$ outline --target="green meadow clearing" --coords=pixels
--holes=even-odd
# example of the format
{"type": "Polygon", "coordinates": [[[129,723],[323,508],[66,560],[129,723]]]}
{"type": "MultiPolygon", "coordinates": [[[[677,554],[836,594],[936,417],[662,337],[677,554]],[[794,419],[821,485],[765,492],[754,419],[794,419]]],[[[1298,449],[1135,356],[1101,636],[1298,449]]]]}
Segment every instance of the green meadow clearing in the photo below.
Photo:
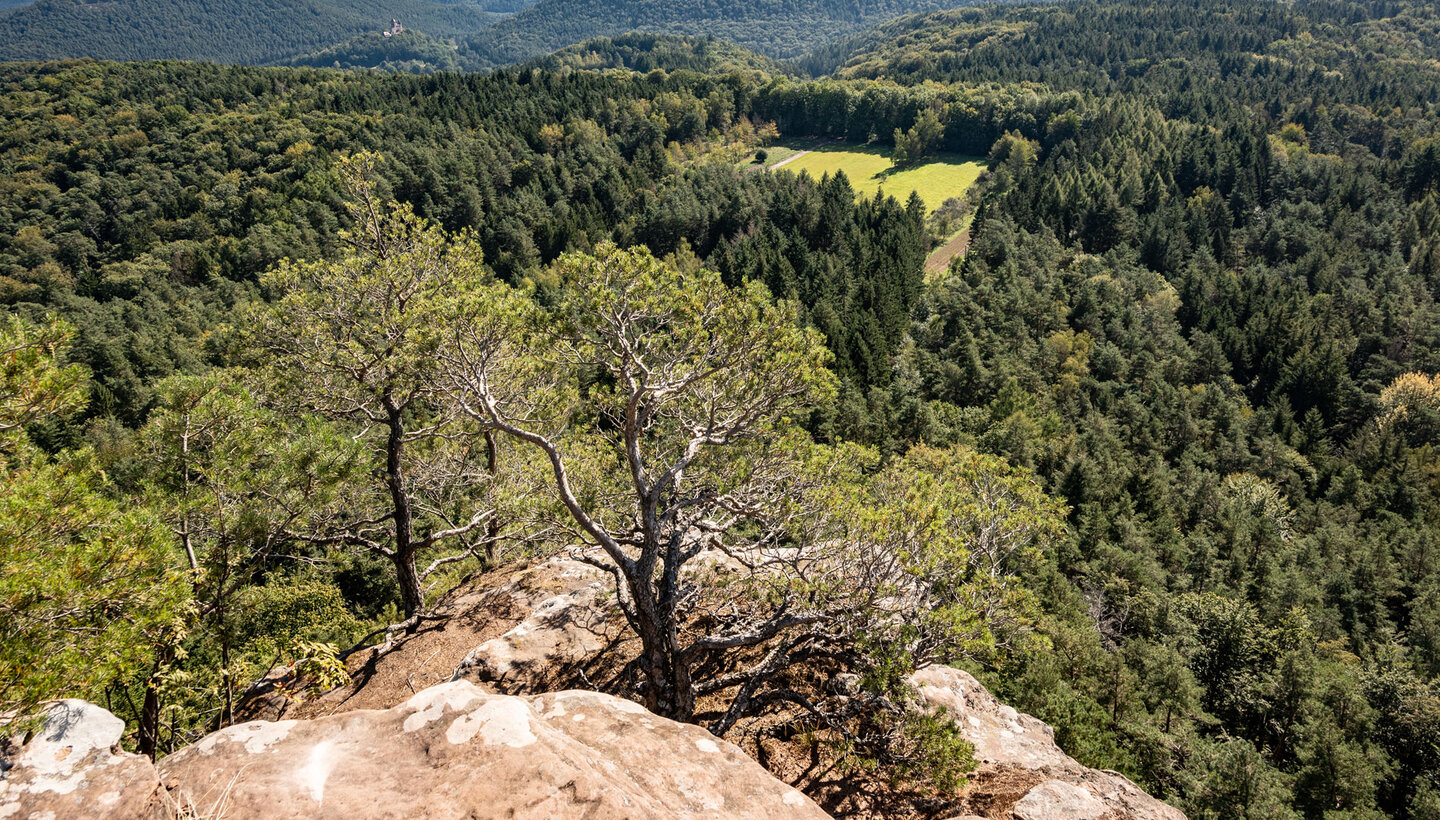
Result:
{"type": "Polygon", "coordinates": [[[897,171],[891,167],[889,147],[823,144],[816,145],[787,144],[769,149],[766,165],[771,166],[807,149],[811,152],[804,154],[775,169],[809,174],[816,178],[843,170],[858,193],[873,195],[881,190],[904,201],[913,190],[924,200],[928,213],[933,213],[947,199],[962,195],[978,178],[986,166],[984,158],[957,154],[937,154],[916,165],[897,171]]]}

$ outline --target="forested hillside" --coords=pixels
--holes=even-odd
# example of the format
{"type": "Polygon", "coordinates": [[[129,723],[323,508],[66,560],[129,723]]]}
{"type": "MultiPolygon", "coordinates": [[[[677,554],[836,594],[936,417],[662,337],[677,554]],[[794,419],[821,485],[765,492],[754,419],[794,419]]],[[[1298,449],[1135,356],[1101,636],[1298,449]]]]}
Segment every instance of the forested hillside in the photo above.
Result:
{"type": "MultiPolygon", "coordinates": [[[[137,614],[93,645],[131,647],[69,686],[101,694],[161,753],[228,716],[237,693],[278,655],[334,675],[334,647],[409,616],[465,572],[526,551],[533,510],[560,509],[578,539],[656,550],[645,514],[608,506],[654,477],[628,464],[621,433],[693,416],[626,414],[627,359],[598,355],[562,378],[547,368],[579,351],[521,357],[495,339],[595,339],[624,273],[648,311],[714,310],[726,323],[685,337],[749,345],[759,315],[797,376],[719,392],[780,396],[747,458],[708,462],[698,532],[740,509],[715,491],[783,473],[755,502],[792,525],[821,509],[871,511],[833,525],[880,543],[910,517],[946,534],[998,513],[969,506],[984,485],[1012,493],[1027,546],[981,571],[969,556],[993,548],[981,535],[919,540],[948,550],[906,570],[941,601],[908,652],[887,659],[874,643],[836,644],[879,687],[921,656],[967,665],[1010,702],[1056,726],[1059,743],[1088,766],[1120,770],[1197,818],[1440,818],[1440,387],[1440,14],[1418,1],[1116,0],[945,11],[898,20],[805,58],[825,79],[801,82],[711,41],[632,36],[586,44],[514,71],[424,76],[180,64],[0,66],[0,300],[16,319],[0,388],[35,399],[0,406],[0,459],[18,477],[0,515],[3,565],[36,568],[1,580],[0,621],[29,640],[0,643],[0,670],[37,669],[0,707],[49,694],[78,656],[65,632],[46,632],[47,601],[19,595],[31,581],[137,614]],[[465,328],[456,340],[417,336],[471,368],[449,394],[421,379],[411,409],[365,417],[289,405],[266,390],[315,391],[283,315],[329,322],[319,299],[385,269],[384,232],[357,241],[356,190],[414,207],[407,240],[473,291],[435,284],[435,326],[465,328]],[[989,170],[962,207],[974,216],[968,253],[927,279],[925,202],[856,198],[848,180],[739,170],[775,131],[786,137],[822,137],[988,156],[989,170]],[[419,584],[353,520],[391,522],[388,447],[413,440],[422,460],[411,544],[424,556],[436,534],[489,531],[470,509],[502,510],[505,527],[419,584]],[[112,523],[126,564],[155,591],[138,597],[123,584],[79,583],[47,557],[101,548],[61,526],[40,547],[17,536],[59,499],[112,523]],[[529,423],[527,411],[580,438],[567,452],[588,492],[553,498],[544,468],[498,457],[489,435],[529,423]],[[776,486],[813,501],[793,459],[859,487],[778,512],[776,486]],[[474,364],[495,356],[528,392],[500,395],[474,364]],[[925,518],[930,494],[971,519],[925,518]],[[364,150],[383,157],[360,172],[341,158],[364,150]],[[214,449],[191,455],[189,429],[204,429],[214,449]],[[688,309],[674,308],[679,281],[697,289],[688,309]],[[430,436],[449,412],[462,434],[430,436]],[[606,509],[587,529],[574,510],[606,509]],[[177,587],[165,569],[195,567],[177,587]]],[[[661,645],[646,696],[680,709],[661,645]]],[[[754,520],[743,536],[813,547],[820,542],[754,520]]],[[[804,37],[760,25],[761,51],[792,54],[804,37]]],[[[742,703],[761,711],[795,705],[779,694],[742,703]]],[[[505,53],[537,49],[514,28],[505,53]]]]}
{"type": "Polygon", "coordinates": [[[457,48],[452,42],[433,37],[416,30],[407,30],[397,33],[369,31],[338,44],[314,52],[284,60],[287,65],[345,69],[369,69],[419,74],[458,70],[462,68],[457,48]]]}
{"type": "MultiPolygon", "coordinates": [[[[1377,116],[1396,106],[1406,110],[1435,104],[1437,93],[1434,55],[1440,47],[1440,25],[1428,4],[1398,0],[1384,3],[1218,4],[1207,2],[1155,3],[1069,3],[958,9],[897,19],[841,42],[818,48],[800,62],[811,72],[849,78],[885,78],[908,85],[926,82],[1037,82],[1052,90],[1077,89],[1100,95],[1132,93],[1156,100],[1167,112],[1228,119],[1243,117],[1246,107],[1272,121],[1284,117],[1287,107],[1311,100],[1369,108],[1377,116]]],[[[1383,146],[1366,146],[1383,156],[1383,146]]]]}
{"type": "Polygon", "coordinates": [[[636,32],[719,38],[776,57],[796,57],[812,47],[905,13],[944,8],[943,0],[875,0],[849,5],[828,0],[698,5],[662,0],[617,3],[610,0],[549,0],[529,14],[524,14],[533,0],[403,0],[387,4],[370,0],[342,3],[331,0],[270,0],[249,4],[227,0],[198,4],[172,0],[122,0],[88,4],[77,0],[40,0],[14,9],[0,4],[0,60],[40,60],[84,57],[119,60],[178,59],[256,65],[281,64],[371,68],[417,72],[457,69],[478,70],[524,62],[584,41],[636,32]],[[397,18],[411,35],[392,42],[377,37],[397,18]],[[452,39],[462,44],[457,55],[447,45],[452,39]]]}
{"type": "Polygon", "coordinates": [[[633,31],[710,36],[740,45],[774,58],[795,58],[814,46],[902,14],[945,7],[943,0],[872,0],[843,4],[822,0],[743,2],[726,1],[701,5],[673,0],[641,0],[635,3],[618,0],[541,0],[531,8],[467,39],[469,56],[480,65],[503,65],[532,59],[571,44],[598,37],[610,37],[633,31]]]}
{"type": "Polygon", "coordinates": [[[708,73],[759,71],[775,75],[792,74],[783,63],[725,41],[707,37],[692,37],[634,32],[611,38],[602,37],[571,45],[532,62],[553,72],[568,68],[591,70],[622,69],[644,73],[658,69],[669,71],[694,71],[708,73]]]}
{"type": "Polygon", "coordinates": [[[326,254],[334,248],[339,206],[324,172],[340,153],[383,148],[393,193],[448,228],[473,227],[494,271],[512,281],[568,248],[611,238],[669,254],[686,246],[733,276],[763,277],[780,294],[794,290],[826,318],[820,321],[841,356],[842,375],[859,379],[849,401],[862,403],[870,385],[889,383],[888,357],[903,334],[919,285],[918,260],[925,254],[916,205],[883,200],[854,206],[848,180],[806,181],[786,175],[737,175],[729,163],[737,154],[696,152],[709,142],[754,145],[755,122],[778,121],[787,133],[848,134],[857,139],[909,123],[926,106],[950,101],[953,149],[978,154],[1008,129],[1076,102],[998,90],[913,93],[897,88],[801,83],[740,76],[510,73],[397,78],[296,69],[232,69],[181,64],[5,66],[7,129],[3,148],[13,164],[4,228],[15,237],[3,252],[7,303],[65,306],[82,331],[84,359],[93,369],[102,413],[138,422],[148,402],[146,384],[196,355],[192,346],[170,342],[172,330],[200,334],[214,322],[195,317],[200,303],[245,291],[258,275],[281,258],[326,254]],[[835,241],[853,231],[874,234],[868,242],[835,241]],[[153,315],[128,321],[121,317],[141,307],[153,315]]]}
{"type": "Polygon", "coordinates": [[[467,34],[519,9],[506,2],[445,2],[441,0],[403,0],[399,2],[308,0],[266,0],[257,3],[228,0],[199,4],[182,0],[123,0],[90,4],[75,0],[40,0],[30,5],[0,13],[0,60],[38,60],[84,57],[118,60],[161,59],[201,60],[228,63],[264,64],[322,49],[361,34],[388,29],[392,18],[399,18],[403,24],[435,36],[467,34]]]}
{"type": "Polygon", "coordinates": [[[966,439],[1035,469],[1071,508],[1072,537],[1054,556],[1063,585],[1043,588],[1052,613],[1045,652],[1020,656],[994,679],[1020,704],[1059,725],[1066,747],[1091,762],[1137,772],[1161,794],[1181,795],[1197,816],[1436,816],[1437,687],[1435,513],[1428,375],[1440,368],[1436,346],[1438,20],[1425,4],[1202,3],[1112,3],[950,12],[893,23],[835,52],[840,76],[954,83],[1025,82],[1078,93],[1078,107],[998,141],[971,252],[918,309],[905,398],[894,404],[906,435],[934,441],[966,439]]]}

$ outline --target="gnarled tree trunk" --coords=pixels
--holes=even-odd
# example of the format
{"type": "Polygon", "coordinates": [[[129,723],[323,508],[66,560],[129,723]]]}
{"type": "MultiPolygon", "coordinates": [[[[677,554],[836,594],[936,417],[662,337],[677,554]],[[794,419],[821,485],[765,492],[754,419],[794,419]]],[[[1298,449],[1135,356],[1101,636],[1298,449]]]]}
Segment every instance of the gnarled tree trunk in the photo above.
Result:
{"type": "Polygon", "coordinates": [[[405,484],[403,461],[405,433],[401,410],[389,396],[382,400],[387,413],[388,431],[386,447],[386,483],[392,502],[395,539],[390,557],[395,567],[405,618],[409,620],[424,611],[424,595],[415,561],[416,546],[413,541],[411,503],[405,484]]]}

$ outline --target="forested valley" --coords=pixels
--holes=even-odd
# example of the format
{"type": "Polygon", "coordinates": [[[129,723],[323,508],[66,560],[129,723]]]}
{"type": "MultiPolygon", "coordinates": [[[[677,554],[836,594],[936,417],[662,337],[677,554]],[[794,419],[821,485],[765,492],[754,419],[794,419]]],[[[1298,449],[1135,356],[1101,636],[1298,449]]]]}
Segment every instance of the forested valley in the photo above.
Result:
{"type": "MultiPolygon", "coordinates": [[[[1440,818],[1440,29],[1434,5],[1406,0],[1081,0],[943,11],[897,19],[783,66],[724,44],[635,36],[574,48],[517,69],[419,76],[171,62],[0,64],[0,470],[0,712],[64,695],[87,696],[128,720],[131,745],[162,755],[227,721],[247,685],[281,659],[324,683],[344,678],[343,649],[423,617],[427,604],[475,573],[586,541],[621,555],[654,548],[644,470],[625,471],[641,444],[683,461],[693,405],[626,416],[627,363],[598,316],[631,305],[683,341],[651,352],[680,357],[722,342],[755,358],[722,392],[769,397],[739,455],[696,461],[706,516],[756,544],[893,544],[911,563],[872,589],[786,585],[784,596],[856,619],[806,643],[853,663],[880,698],[903,670],[929,660],[964,666],[1016,707],[1050,723],[1062,748],[1088,766],[1119,771],[1195,818],[1440,818]],[[972,215],[969,249],[938,275],[922,265],[944,233],[919,198],[857,197],[848,179],[745,170],[746,160],[781,137],[882,145],[938,122],[933,149],[986,157],[988,172],[951,206],[972,215]],[[887,583],[925,589],[929,613],[909,632],[861,617],[887,583]],[[425,308],[408,319],[372,301],[406,267],[445,272],[415,285],[425,308]],[[580,492],[555,494],[549,449],[560,445],[580,492]],[[405,390],[373,395],[368,349],[405,390]],[[1013,552],[987,553],[985,521],[1016,532],[1013,552]],[[900,538],[907,521],[931,527],[928,550],[900,538]],[[971,507],[981,487],[1001,487],[1002,505],[971,507]],[[406,543],[386,541],[402,506],[406,543]],[[766,493],[725,506],[764,477],[766,493]],[[339,355],[306,345],[335,338],[339,355]],[[396,488],[403,458],[413,487],[396,488]]],[[[647,706],[728,731],[741,711],[795,705],[742,697],[712,715],[686,698],[677,656],[660,650],[642,663],[647,706]]],[[[903,724],[931,768],[929,789],[953,788],[966,756],[929,723],[903,724]]],[[[617,559],[616,587],[643,627],[645,588],[617,559]]]]}

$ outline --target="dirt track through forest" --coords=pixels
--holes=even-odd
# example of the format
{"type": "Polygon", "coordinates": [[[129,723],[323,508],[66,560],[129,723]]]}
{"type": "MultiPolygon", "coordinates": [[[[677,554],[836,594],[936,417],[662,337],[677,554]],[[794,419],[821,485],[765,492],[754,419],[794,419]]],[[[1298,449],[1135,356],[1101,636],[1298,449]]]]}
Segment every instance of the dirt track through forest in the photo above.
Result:
{"type": "Polygon", "coordinates": [[[934,275],[946,270],[952,259],[963,254],[967,248],[970,240],[970,229],[966,228],[949,241],[932,252],[925,262],[925,274],[934,275]]]}

